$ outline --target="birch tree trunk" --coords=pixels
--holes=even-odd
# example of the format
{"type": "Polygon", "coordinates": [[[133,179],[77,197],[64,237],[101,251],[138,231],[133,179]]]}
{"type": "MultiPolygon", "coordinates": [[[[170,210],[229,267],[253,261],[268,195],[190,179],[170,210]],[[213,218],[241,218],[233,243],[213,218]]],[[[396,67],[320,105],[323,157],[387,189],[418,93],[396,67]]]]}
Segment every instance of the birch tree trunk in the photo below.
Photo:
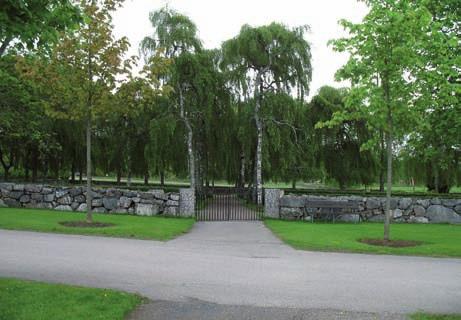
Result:
{"type": "Polygon", "coordinates": [[[87,192],[86,196],[87,210],[86,220],[89,224],[93,221],[92,216],[92,174],[91,151],[91,113],[90,106],[88,106],[86,126],[86,143],[87,177],[87,192]]]}
{"type": "Polygon", "coordinates": [[[190,121],[185,112],[184,101],[183,93],[181,85],[179,85],[179,93],[180,115],[185,124],[187,132],[187,146],[189,165],[190,188],[194,190],[196,189],[195,172],[195,160],[193,146],[193,136],[192,127],[190,121]]]}
{"type": "Polygon", "coordinates": [[[255,175],[256,199],[258,205],[262,204],[262,141],[263,137],[262,130],[262,122],[260,118],[261,98],[261,74],[259,71],[256,77],[255,88],[255,115],[254,113],[257,130],[256,160],[255,167],[255,175]]]}
{"type": "Polygon", "coordinates": [[[240,172],[239,183],[239,187],[244,188],[245,186],[245,155],[242,149],[240,156],[240,172]]]}
{"type": "Polygon", "coordinates": [[[390,204],[391,200],[392,178],[392,156],[393,128],[391,108],[390,102],[390,98],[389,87],[385,88],[385,92],[387,103],[387,126],[388,130],[386,134],[387,160],[387,179],[386,198],[386,202],[384,228],[384,240],[390,240],[390,229],[391,211],[390,204]]]}

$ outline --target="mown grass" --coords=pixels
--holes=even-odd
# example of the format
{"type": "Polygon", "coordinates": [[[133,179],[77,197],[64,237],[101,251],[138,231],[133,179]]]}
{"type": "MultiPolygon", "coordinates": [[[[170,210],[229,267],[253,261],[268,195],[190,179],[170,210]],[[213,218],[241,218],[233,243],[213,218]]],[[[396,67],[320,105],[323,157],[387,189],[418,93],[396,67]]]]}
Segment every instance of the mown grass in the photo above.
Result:
{"type": "Polygon", "coordinates": [[[0,208],[0,229],[23,230],[72,234],[92,235],[157,240],[168,240],[187,232],[191,228],[194,223],[194,219],[188,218],[148,217],[124,215],[94,214],[94,221],[109,223],[115,224],[112,226],[101,228],[77,227],[68,227],[60,225],[59,222],[64,221],[81,221],[85,219],[85,213],[67,212],[63,212],[50,210],[7,208],[0,208]]]}
{"type": "Polygon", "coordinates": [[[423,313],[417,313],[410,316],[410,319],[415,320],[461,320],[461,315],[442,315],[423,313]]]}
{"type": "Polygon", "coordinates": [[[328,223],[314,223],[295,221],[266,220],[265,224],[283,241],[297,249],[310,250],[366,253],[425,256],[438,257],[461,257],[461,225],[435,224],[391,224],[391,239],[398,240],[411,240],[424,242],[422,244],[414,247],[396,248],[368,245],[357,240],[365,238],[374,238],[381,239],[383,235],[383,223],[364,223],[354,224],[338,223],[334,224],[328,223]]]}
{"type": "Polygon", "coordinates": [[[51,319],[56,320],[60,319],[64,320],[85,320],[89,319],[110,320],[120,320],[125,319],[129,312],[142,302],[143,299],[138,295],[105,289],[98,289],[47,283],[5,278],[0,278],[0,320],[46,320],[51,319]]]}

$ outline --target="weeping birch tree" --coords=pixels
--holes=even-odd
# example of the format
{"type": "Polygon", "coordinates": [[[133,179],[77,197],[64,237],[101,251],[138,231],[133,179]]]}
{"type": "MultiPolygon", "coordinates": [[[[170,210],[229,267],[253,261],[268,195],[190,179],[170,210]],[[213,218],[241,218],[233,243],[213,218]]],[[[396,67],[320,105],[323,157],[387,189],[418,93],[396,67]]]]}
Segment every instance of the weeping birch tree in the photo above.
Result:
{"type": "MultiPolygon", "coordinates": [[[[196,25],[186,16],[166,7],[151,13],[149,18],[154,30],[152,34],[144,38],[141,43],[140,50],[147,59],[162,49],[165,57],[172,60],[172,74],[180,74],[176,68],[176,61],[183,55],[195,52],[201,51],[202,47],[200,40],[198,38],[196,25]]],[[[194,190],[196,186],[195,163],[195,156],[193,140],[192,116],[188,109],[185,96],[186,91],[190,89],[190,84],[186,81],[187,77],[175,76],[177,77],[167,76],[161,80],[173,88],[176,97],[173,109],[178,115],[186,127],[187,137],[188,165],[189,169],[190,187],[194,190]]]]}
{"type": "Polygon", "coordinates": [[[255,28],[245,24],[236,37],[223,43],[223,59],[222,66],[232,74],[234,84],[240,88],[240,94],[245,98],[252,94],[254,99],[254,120],[257,131],[255,157],[255,179],[254,184],[256,192],[256,200],[258,204],[262,204],[262,156],[264,121],[262,117],[262,107],[265,93],[271,91],[284,92],[288,93],[297,92],[301,99],[308,94],[312,74],[310,45],[305,38],[305,34],[308,29],[307,25],[293,28],[276,23],[255,28]]]}

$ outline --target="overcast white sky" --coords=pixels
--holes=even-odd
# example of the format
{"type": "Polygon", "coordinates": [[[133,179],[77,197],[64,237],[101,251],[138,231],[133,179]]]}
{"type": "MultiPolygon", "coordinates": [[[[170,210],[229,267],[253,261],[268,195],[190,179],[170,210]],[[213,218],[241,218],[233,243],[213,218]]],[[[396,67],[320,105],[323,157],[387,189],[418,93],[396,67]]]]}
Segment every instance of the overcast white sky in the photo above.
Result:
{"type": "Polygon", "coordinates": [[[115,12],[114,19],[115,33],[117,37],[127,36],[132,46],[130,54],[137,54],[139,43],[144,36],[148,35],[153,31],[148,19],[149,13],[167,4],[172,8],[190,17],[198,27],[200,37],[206,48],[215,48],[220,46],[222,42],[237,35],[242,25],[246,23],[255,26],[267,24],[273,21],[280,22],[290,26],[295,26],[307,24],[311,27],[311,32],[307,36],[307,40],[311,43],[313,60],[313,79],[311,86],[310,96],[316,93],[321,86],[326,85],[340,86],[345,84],[335,83],[334,78],[335,71],[347,61],[347,55],[334,52],[327,44],[328,40],[345,35],[337,20],[344,18],[358,23],[366,13],[367,9],[363,3],[356,0],[232,0],[225,1],[209,0],[126,0],[124,7],[115,12]]]}

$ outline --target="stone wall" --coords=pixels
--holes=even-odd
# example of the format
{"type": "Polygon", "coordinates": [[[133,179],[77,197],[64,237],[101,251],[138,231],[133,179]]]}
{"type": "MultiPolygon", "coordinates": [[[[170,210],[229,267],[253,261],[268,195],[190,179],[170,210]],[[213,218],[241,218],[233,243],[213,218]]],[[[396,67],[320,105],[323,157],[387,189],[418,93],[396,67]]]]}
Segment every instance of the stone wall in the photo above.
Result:
{"type": "MultiPolygon", "coordinates": [[[[92,206],[93,212],[103,213],[145,215],[191,216],[191,212],[182,213],[180,209],[180,193],[166,193],[162,190],[156,189],[145,192],[117,189],[93,189],[92,194],[92,206]]],[[[72,211],[85,212],[87,208],[86,201],[86,188],[82,187],[55,187],[33,184],[22,184],[0,183],[0,207],[17,207],[51,209],[65,211],[72,211]]],[[[191,199],[182,199],[182,203],[187,202],[188,206],[193,208],[196,203],[190,203],[191,199]]]]}
{"type": "MultiPolygon", "coordinates": [[[[419,199],[404,197],[393,197],[391,200],[391,205],[393,221],[398,222],[423,223],[461,223],[461,199],[441,199],[437,198],[425,199],[419,199]]],[[[339,196],[334,197],[307,195],[282,195],[278,199],[279,213],[274,217],[285,219],[310,219],[310,217],[303,214],[305,205],[308,201],[325,199],[330,200],[342,200],[357,201],[359,204],[359,214],[348,214],[338,218],[338,220],[351,221],[356,221],[360,218],[365,221],[384,221],[385,197],[379,197],[339,196]]]]}

